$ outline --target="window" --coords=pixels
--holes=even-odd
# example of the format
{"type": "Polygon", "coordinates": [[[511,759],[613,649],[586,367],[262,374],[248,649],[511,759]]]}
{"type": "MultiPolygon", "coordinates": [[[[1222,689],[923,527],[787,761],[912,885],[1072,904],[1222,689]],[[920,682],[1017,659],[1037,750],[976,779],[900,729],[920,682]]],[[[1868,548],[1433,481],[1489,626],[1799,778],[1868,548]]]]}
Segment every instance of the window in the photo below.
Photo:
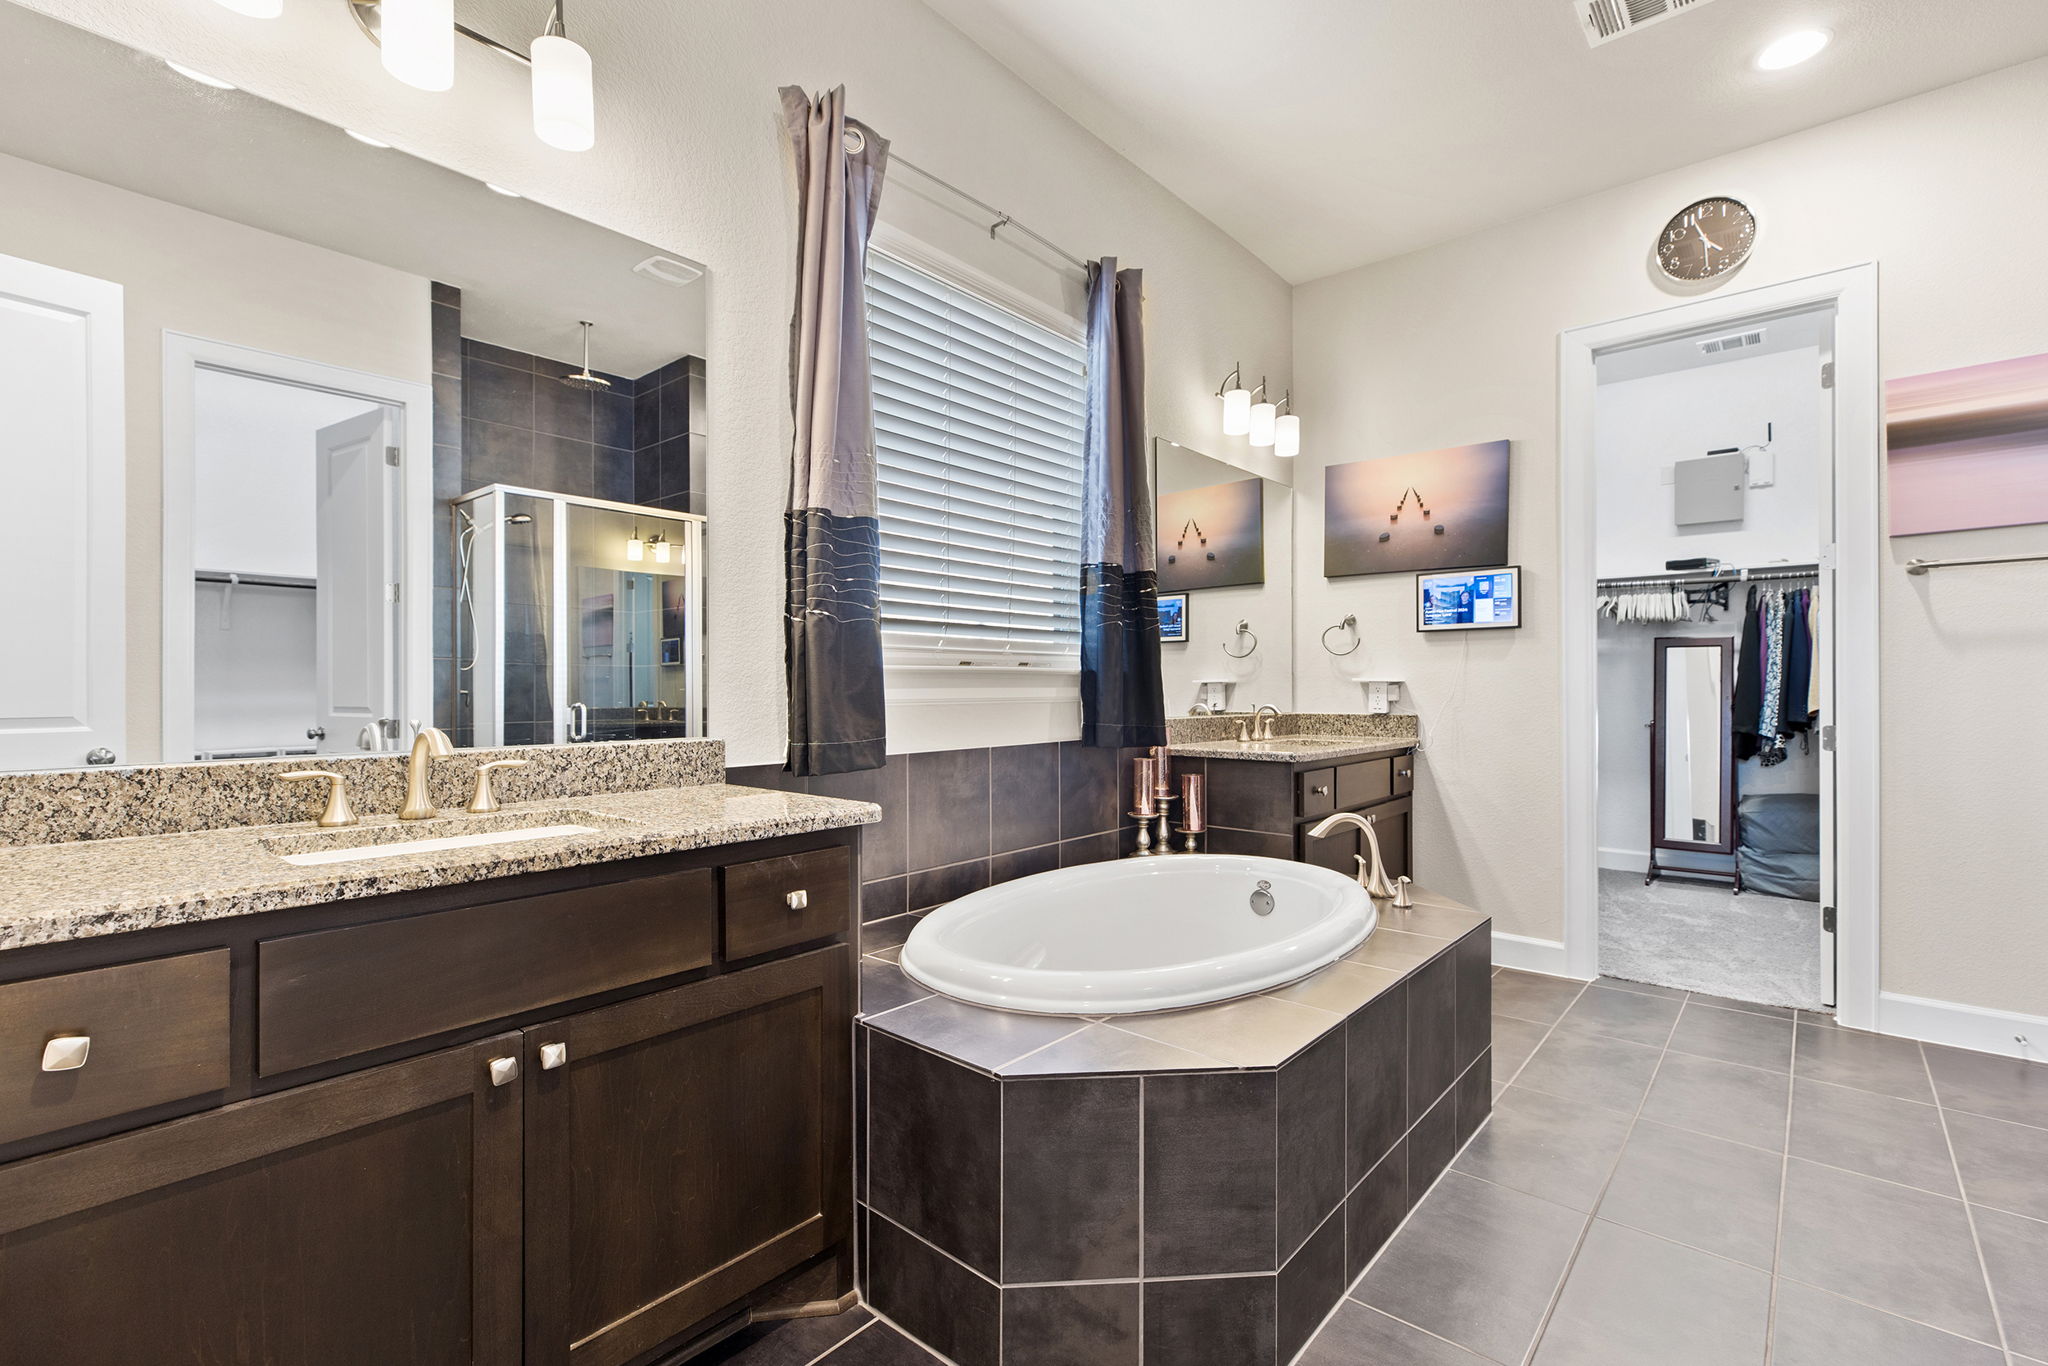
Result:
{"type": "Polygon", "coordinates": [[[1077,665],[1079,649],[1079,579],[1085,345],[878,251],[868,258],[869,324],[874,372],[881,553],[880,601],[885,648],[893,662],[1077,665]]]}

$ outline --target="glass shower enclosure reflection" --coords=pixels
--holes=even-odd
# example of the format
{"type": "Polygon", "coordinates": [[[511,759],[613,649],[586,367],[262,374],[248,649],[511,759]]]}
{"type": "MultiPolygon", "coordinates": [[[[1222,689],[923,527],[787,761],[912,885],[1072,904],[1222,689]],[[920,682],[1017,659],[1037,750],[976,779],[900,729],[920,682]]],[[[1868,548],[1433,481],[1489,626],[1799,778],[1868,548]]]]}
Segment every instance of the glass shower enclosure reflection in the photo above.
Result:
{"type": "Polygon", "coordinates": [[[702,736],[705,728],[703,661],[703,518],[699,515],[494,484],[456,500],[457,714],[469,716],[470,743],[483,746],[702,736]]]}

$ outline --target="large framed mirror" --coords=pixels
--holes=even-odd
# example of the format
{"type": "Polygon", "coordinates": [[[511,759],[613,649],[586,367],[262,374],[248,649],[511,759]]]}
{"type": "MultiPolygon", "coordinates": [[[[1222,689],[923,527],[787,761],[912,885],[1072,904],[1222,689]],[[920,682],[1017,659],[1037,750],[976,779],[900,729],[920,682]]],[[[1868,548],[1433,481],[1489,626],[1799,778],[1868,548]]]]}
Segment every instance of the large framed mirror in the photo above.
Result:
{"type": "Polygon", "coordinates": [[[1729,855],[1735,850],[1735,775],[1732,722],[1735,642],[1730,638],[1660,637],[1654,641],[1653,718],[1651,725],[1651,842],[1646,884],[1663,874],[1734,879],[1740,891],[1739,872],[1660,862],[1660,853],[1729,855]]]}
{"type": "Polygon", "coordinates": [[[461,744],[559,743],[704,734],[704,270],[684,253],[570,216],[12,4],[0,4],[0,406],[0,618],[13,645],[0,660],[0,770],[395,750],[430,723],[461,744]]]}

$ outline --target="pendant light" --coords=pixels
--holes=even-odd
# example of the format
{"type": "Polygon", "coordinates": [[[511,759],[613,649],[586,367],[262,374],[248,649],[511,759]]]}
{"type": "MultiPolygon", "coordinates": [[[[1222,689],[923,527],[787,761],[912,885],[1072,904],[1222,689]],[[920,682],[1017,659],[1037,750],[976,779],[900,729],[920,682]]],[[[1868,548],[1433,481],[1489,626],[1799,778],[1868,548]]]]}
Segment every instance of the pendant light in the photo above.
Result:
{"type": "Polygon", "coordinates": [[[594,88],[591,58],[586,50],[566,36],[562,0],[556,1],[544,32],[531,44],[533,122],[536,135],[547,145],[565,151],[586,151],[594,145],[594,88]]]}
{"type": "Polygon", "coordinates": [[[283,7],[283,0],[216,0],[222,7],[246,17],[266,19],[280,17],[283,7]]]}
{"type": "Polygon", "coordinates": [[[1256,448],[1269,448],[1275,444],[1276,405],[1267,398],[1267,384],[1262,376],[1262,381],[1256,392],[1260,399],[1250,405],[1248,417],[1248,435],[1250,445],[1256,448]]]}
{"type": "Polygon", "coordinates": [[[1222,432],[1226,435],[1244,435],[1250,428],[1251,392],[1243,387],[1241,376],[1241,366],[1235,366],[1225,379],[1218,393],[1223,405],[1222,432]]]}
{"type": "MultiPolygon", "coordinates": [[[[1300,452],[1300,422],[1298,416],[1290,411],[1277,415],[1275,425],[1274,455],[1283,458],[1295,458],[1300,452]]],[[[1291,390],[1283,394],[1279,407],[1291,408],[1291,390]]]]}
{"type": "Polygon", "coordinates": [[[382,63],[386,71],[404,83],[428,92],[448,91],[454,83],[455,22],[453,0],[383,0],[380,7],[382,63]]]}

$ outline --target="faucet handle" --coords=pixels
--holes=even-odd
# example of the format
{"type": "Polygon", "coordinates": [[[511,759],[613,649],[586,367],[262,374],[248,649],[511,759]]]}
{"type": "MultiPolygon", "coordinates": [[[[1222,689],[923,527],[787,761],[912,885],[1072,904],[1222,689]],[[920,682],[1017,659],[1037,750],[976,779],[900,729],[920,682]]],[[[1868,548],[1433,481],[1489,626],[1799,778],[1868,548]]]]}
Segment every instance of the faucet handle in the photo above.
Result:
{"type": "Polygon", "coordinates": [[[486,761],[477,766],[474,792],[467,809],[470,814],[486,814],[499,810],[501,805],[494,792],[490,775],[492,771],[501,768],[525,766],[531,761],[525,759],[511,758],[486,761]]]}
{"type": "Polygon", "coordinates": [[[342,827],[356,825],[358,820],[347,797],[344,776],[336,772],[323,770],[292,771],[279,776],[285,781],[305,781],[323,779],[329,782],[327,806],[317,822],[321,827],[342,827]]]}

